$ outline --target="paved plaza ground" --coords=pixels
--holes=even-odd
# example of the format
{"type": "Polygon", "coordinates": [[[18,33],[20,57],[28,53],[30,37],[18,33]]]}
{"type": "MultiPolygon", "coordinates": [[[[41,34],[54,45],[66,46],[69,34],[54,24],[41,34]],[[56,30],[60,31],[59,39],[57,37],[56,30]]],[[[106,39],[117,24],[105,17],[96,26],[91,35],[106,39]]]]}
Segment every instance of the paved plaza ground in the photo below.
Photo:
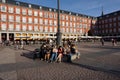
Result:
{"type": "Polygon", "coordinates": [[[119,42],[117,46],[112,46],[112,43],[110,42],[105,42],[105,46],[101,46],[101,43],[99,42],[83,42],[79,43],[76,43],[77,46],[78,44],[79,50],[81,53],[80,59],[77,59],[75,60],[71,63],[64,62],[60,63],[48,63],[44,61],[40,61],[39,59],[35,60],[33,60],[29,54],[31,54],[31,50],[32,52],[34,49],[39,47],[41,45],[30,45],[25,47],[25,50],[15,50],[13,46],[0,47],[0,80],[120,80],[120,46],[119,42]],[[25,56],[21,56],[24,52],[27,55],[25,56]]]}

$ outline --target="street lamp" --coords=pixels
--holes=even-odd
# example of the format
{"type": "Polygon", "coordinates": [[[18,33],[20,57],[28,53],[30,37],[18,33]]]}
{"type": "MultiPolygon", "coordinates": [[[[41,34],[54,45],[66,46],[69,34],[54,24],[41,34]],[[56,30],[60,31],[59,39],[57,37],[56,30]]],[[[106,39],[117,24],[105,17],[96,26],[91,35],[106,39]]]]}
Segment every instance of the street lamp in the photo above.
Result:
{"type": "Polygon", "coordinates": [[[57,18],[58,26],[56,36],[57,36],[56,41],[57,46],[61,46],[62,44],[62,34],[60,30],[60,2],[61,1],[57,0],[57,6],[58,10],[57,11],[57,18]]]}

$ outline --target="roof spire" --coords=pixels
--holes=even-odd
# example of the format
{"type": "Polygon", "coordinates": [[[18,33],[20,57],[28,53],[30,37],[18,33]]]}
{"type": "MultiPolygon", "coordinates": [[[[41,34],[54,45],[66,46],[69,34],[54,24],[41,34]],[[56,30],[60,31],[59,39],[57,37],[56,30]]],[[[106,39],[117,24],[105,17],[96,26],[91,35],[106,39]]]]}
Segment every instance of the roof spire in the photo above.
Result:
{"type": "Polygon", "coordinates": [[[103,17],[104,14],[103,9],[103,5],[101,8],[102,11],[101,16],[103,17]]]}

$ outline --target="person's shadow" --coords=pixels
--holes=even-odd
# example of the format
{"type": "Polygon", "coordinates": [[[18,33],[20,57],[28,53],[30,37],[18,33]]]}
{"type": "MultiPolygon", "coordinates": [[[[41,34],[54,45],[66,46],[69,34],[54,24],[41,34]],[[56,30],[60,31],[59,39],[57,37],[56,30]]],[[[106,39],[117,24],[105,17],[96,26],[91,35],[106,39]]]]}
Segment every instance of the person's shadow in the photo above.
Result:
{"type": "Polygon", "coordinates": [[[22,52],[21,56],[28,57],[26,58],[33,59],[34,57],[34,51],[31,51],[27,52],[22,52]]]}

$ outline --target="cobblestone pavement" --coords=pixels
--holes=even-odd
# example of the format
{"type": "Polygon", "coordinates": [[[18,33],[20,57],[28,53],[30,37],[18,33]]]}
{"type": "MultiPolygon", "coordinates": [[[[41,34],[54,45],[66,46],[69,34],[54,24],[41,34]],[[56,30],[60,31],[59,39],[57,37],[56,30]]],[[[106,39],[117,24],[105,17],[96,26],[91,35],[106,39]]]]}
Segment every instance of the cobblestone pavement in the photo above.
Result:
{"type": "Polygon", "coordinates": [[[5,47],[1,49],[0,50],[0,80],[120,80],[120,47],[118,46],[120,45],[112,47],[110,43],[106,43],[106,45],[102,47],[100,43],[79,43],[77,44],[81,53],[81,55],[80,59],[77,59],[75,60],[71,63],[64,62],[60,63],[48,63],[44,61],[40,61],[39,59],[33,61],[29,55],[25,56],[21,56],[21,54],[25,53],[30,54],[34,49],[39,47],[39,45],[33,45],[27,46],[26,45],[25,50],[14,50],[14,48],[12,47],[5,47]]]}

